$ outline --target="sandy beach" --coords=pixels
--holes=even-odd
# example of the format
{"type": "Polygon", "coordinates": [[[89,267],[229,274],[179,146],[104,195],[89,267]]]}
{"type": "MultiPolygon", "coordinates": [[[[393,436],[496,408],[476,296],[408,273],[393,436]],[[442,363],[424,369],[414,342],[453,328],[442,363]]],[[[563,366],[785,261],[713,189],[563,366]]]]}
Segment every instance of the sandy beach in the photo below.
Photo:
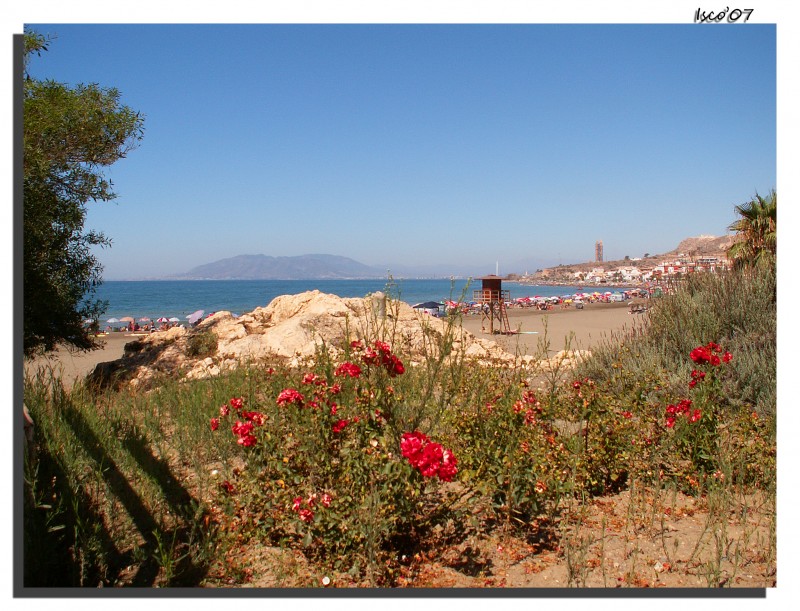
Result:
{"type": "MultiPolygon", "coordinates": [[[[511,329],[518,332],[512,335],[490,334],[481,331],[481,315],[464,316],[463,327],[478,337],[493,340],[509,352],[525,355],[540,355],[540,342],[549,342],[547,356],[551,356],[557,352],[568,347],[572,349],[590,350],[604,340],[630,330],[641,323],[641,316],[629,314],[627,305],[623,303],[588,303],[581,311],[572,307],[563,310],[558,306],[551,310],[541,311],[531,308],[512,308],[507,311],[511,329]]],[[[89,352],[71,352],[65,349],[60,349],[48,357],[41,357],[24,363],[25,371],[31,373],[40,367],[50,365],[61,370],[63,382],[67,388],[92,371],[98,363],[112,361],[122,357],[125,344],[136,340],[137,334],[114,332],[99,338],[102,345],[100,349],[89,352]]]]}
{"type": "Polygon", "coordinates": [[[628,304],[623,303],[587,303],[583,309],[577,309],[571,306],[565,309],[555,306],[552,310],[540,311],[534,308],[511,308],[507,310],[510,328],[517,333],[511,335],[491,334],[482,332],[480,315],[464,316],[463,327],[478,337],[492,339],[509,352],[524,355],[540,355],[540,343],[547,342],[547,356],[553,356],[556,352],[568,348],[574,350],[590,350],[604,340],[642,326],[642,315],[630,314],[628,304]]]}
{"type": "Polygon", "coordinates": [[[114,332],[98,338],[103,347],[89,352],[73,352],[61,347],[49,356],[24,361],[24,368],[27,373],[32,374],[39,368],[52,366],[56,370],[60,369],[65,387],[69,388],[76,380],[84,377],[93,370],[98,363],[117,360],[123,356],[125,343],[137,340],[137,336],[131,333],[114,332]]]}

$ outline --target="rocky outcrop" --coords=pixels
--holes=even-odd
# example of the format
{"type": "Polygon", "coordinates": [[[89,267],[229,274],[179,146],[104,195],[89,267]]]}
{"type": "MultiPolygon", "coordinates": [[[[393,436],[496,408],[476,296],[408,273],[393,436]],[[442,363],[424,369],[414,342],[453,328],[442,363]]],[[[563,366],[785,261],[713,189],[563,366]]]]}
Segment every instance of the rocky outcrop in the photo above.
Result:
{"type": "MultiPolygon", "coordinates": [[[[490,340],[478,338],[456,324],[421,313],[402,302],[387,299],[380,293],[362,298],[344,298],[315,291],[277,297],[268,305],[237,317],[228,312],[217,312],[191,329],[174,328],[164,332],[157,332],[126,345],[123,358],[115,362],[100,364],[89,377],[91,382],[101,385],[144,384],[158,374],[178,374],[192,380],[210,377],[243,364],[279,359],[296,366],[313,358],[322,345],[335,357],[352,340],[384,340],[413,365],[427,358],[438,357],[441,345],[449,345],[452,353],[457,354],[463,350],[466,357],[482,363],[516,362],[531,366],[533,357],[515,357],[490,340]]],[[[570,367],[579,354],[558,354],[542,364],[548,367],[566,363],[570,367]]]]}

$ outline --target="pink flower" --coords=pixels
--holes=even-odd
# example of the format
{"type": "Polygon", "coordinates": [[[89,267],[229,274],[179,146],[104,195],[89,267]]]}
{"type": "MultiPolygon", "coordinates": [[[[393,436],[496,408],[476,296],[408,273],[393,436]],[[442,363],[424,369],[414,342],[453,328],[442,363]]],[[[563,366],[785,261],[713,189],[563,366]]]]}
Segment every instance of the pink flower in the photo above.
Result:
{"type": "Polygon", "coordinates": [[[227,404],[220,406],[220,415],[221,417],[225,417],[230,414],[230,409],[228,405],[227,404]]]}
{"type": "Polygon", "coordinates": [[[320,502],[325,508],[330,507],[330,505],[332,501],[332,497],[327,493],[323,493],[320,498],[320,502]]]}
{"type": "Polygon", "coordinates": [[[314,516],[314,512],[309,509],[299,509],[298,513],[301,520],[307,523],[312,523],[314,516]]]}

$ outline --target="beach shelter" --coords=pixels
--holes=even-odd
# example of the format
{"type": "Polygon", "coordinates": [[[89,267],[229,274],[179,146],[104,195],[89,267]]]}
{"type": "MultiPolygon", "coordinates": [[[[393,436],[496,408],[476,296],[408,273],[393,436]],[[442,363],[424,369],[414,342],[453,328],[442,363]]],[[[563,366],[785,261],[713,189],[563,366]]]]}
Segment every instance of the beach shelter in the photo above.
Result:
{"type": "Polygon", "coordinates": [[[201,320],[204,314],[204,310],[197,310],[191,314],[186,317],[190,324],[194,324],[201,320]]]}
{"type": "Polygon", "coordinates": [[[110,318],[105,322],[110,323],[116,323],[121,322],[118,318],[114,317],[110,318]]]}
{"type": "Polygon", "coordinates": [[[119,322],[135,322],[135,320],[133,317],[127,316],[119,319],[119,322]]]}

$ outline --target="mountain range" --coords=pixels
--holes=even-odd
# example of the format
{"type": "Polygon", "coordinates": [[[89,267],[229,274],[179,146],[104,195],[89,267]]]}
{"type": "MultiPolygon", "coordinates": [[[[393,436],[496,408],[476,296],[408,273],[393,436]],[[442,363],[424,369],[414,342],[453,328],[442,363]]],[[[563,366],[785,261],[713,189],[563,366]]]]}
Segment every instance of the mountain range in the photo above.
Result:
{"type": "MultiPolygon", "coordinates": [[[[475,277],[496,272],[490,264],[484,267],[446,264],[433,264],[421,266],[393,265],[369,266],[347,257],[327,254],[311,254],[296,256],[274,256],[260,255],[240,255],[197,266],[185,273],[171,276],[172,279],[193,280],[205,279],[212,280],[301,280],[324,279],[368,279],[387,278],[388,273],[397,278],[440,278],[453,276],[464,277],[475,277]]],[[[717,238],[710,235],[684,239],[675,250],[662,256],[680,253],[705,254],[723,252],[731,245],[732,236],[717,238]]],[[[535,268],[532,261],[520,261],[508,268],[501,270],[501,274],[516,273],[535,268]]],[[[654,259],[663,255],[649,255],[648,259],[654,259]]],[[[575,265],[596,265],[590,262],[575,265]]]]}
{"type": "Polygon", "coordinates": [[[256,279],[283,280],[330,279],[365,279],[386,277],[385,270],[373,268],[346,257],[324,254],[311,254],[298,256],[276,257],[260,254],[258,255],[241,255],[216,261],[195,267],[184,274],[172,276],[177,279],[210,279],[214,280],[241,279],[245,280],[256,279]]]}

